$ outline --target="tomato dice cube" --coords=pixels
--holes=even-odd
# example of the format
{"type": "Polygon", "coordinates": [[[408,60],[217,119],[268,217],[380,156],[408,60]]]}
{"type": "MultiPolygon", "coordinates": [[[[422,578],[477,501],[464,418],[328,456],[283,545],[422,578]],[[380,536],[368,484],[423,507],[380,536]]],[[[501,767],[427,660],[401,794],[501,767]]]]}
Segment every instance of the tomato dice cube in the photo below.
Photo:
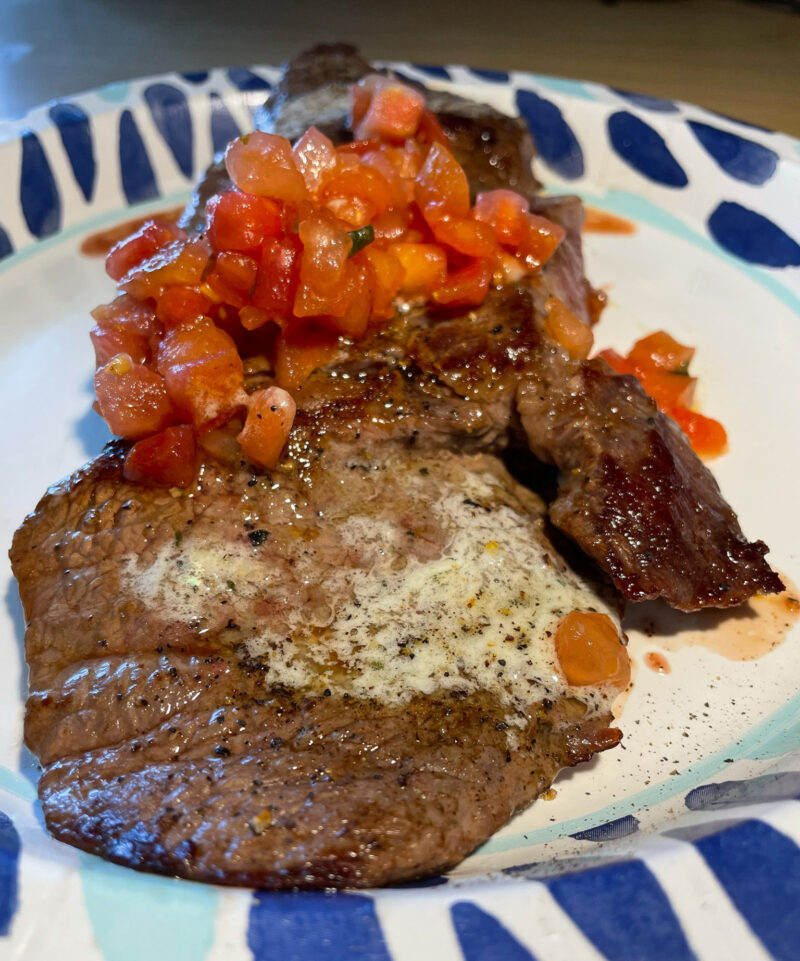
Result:
{"type": "Polygon", "coordinates": [[[425,108],[424,96],[420,91],[391,78],[372,75],[364,79],[362,88],[371,87],[371,94],[364,110],[365,99],[359,89],[359,84],[355,85],[355,92],[352,102],[352,112],[355,119],[356,113],[363,114],[354,128],[354,135],[356,139],[375,137],[402,141],[415,135],[425,108]]]}
{"type": "Polygon", "coordinates": [[[476,306],[483,302],[487,294],[493,271],[492,265],[487,260],[476,260],[464,267],[451,273],[447,278],[446,282],[434,290],[432,295],[435,302],[444,306],[476,306]]]}
{"type": "Polygon", "coordinates": [[[338,164],[338,155],[332,141],[312,125],[295,144],[292,151],[295,163],[303,178],[310,194],[315,197],[324,181],[336,168],[338,164]]]}
{"type": "Polygon", "coordinates": [[[238,437],[245,457],[256,466],[268,470],[277,466],[289,435],[296,411],[296,405],[290,394],[279,387],[269,387],[250,394],[248,412],[244,427],[238,437]]]}
{"type": "Polygon", "coordinates": [[[126,456],[123,471],[124,478],[133,483],[151,484],[159,486],[186,487],[191,485],[196,475],[197,463],[196,444],[193,430],[185,425],[171,427],[135,443],[126,456]]]}
{"type": "Polygon", "coordinates": [[[289,236],[280,241],[270,240],[264,244],[252,298],[254,305],[274,319],[282,322],[288,319],[291,315],[299,281],[301,252],[302,248],[299,239],[294,236],[289,236]]]}
{"type": "Polygon", "coordinates": [[[96,368],[102,367],[119,354],[127,354],[135,364],[144,364],[149,357],[150,351],[148,339],[140,334],[122,329],[104,329],[96,325],[90,332],[90,336],[95,352],[96,368]]]}
{"type": "Polygon", "coordinates": [[[280,236],[282,224],[280,208],[268,198],[232,189],[211,198],[206,207],[207,236],[210,242],[217,250],[236,251],[248,251],[260,246],[266,238],[280,236]]]}
{"type": "Polygon", "coordinates": [[[176,419],[167,391],[164,379],[159,374],[140,363],[135,363],[127,354],[119,354],[97,371],[94,380],[95,391],[100,412],[114,435],[132,439],[137,439],[162,430],[176,419]]]}
{"type": "Polygon", "coordinates": [[[106,271],[112,279],[119,281],[131,270],[150,258],[160,249],[178,239],[186,238],[185,232],[173,224],[154,219],[146,222],[132,235],[114,245],[106,258],[106,271]]]}
{"type": "Polygon", "coordinates": [[[460,217],[467,217],[470,207],[469,188],[466,173],[449,150],[443,144],[435,143],[430,147],[424,163],[415,181],[415,194],[417,202],[423,211],[429,206],[434,205],[440,208],[442,213],[447,213],[460,217]]]}
{"type": "Polygon", "coordinates": [[[260,131],[256,131],[230,142],[226,152],[225,162],[227,170],[232,180],[241,191],[269,198],[295,203],[308,199],[308,191],[303,177],[295,163],[290,142],[285,138],[260,131]]]}
{"type": "Polygon", "coordinates": [[[398,242],[390,245],[387,249],[400,263],[403,270],[403,277],[400,289],[407,294],[427,293],[440,286],[446,281],[447,265],[445,254],[438,245],[416,243],[398,242]]]}

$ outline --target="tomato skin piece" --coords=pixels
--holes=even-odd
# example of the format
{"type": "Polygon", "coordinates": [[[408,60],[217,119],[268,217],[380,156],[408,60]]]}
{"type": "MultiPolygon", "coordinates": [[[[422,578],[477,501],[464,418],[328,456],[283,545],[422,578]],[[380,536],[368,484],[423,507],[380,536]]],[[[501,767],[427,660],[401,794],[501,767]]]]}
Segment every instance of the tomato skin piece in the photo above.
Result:
{"type": "Polygon", "coordinates": [[[197,453],[195,437],[192,429],[185,425],[167,427],[165,430],[136,442],[127,454],[123,468],[123,476],[128,482],[167,487],[190,487],[195,480],[197,469],[197,453]]]}
{"type": "Polygon", "coordinates": [[[656,331],[637,341],[633,346],[628,355],[629,361],[636,366],[644,368],[660,368],[673,373],[682,369],[687,369],[695,353],[695,349],[681,344],[664,331],[656,331]]]}
{"type": "Polygon", "coordinates": [[[294,145],[292,152],[296,167],[303,177],[307,188],[312,197],[316,198],[319,190],[326,178],[336,170],[338,163],[338,155],[332,141],[318,130],[315,126],[311,126],[294,145]]]}
{"type": "Polygon", "coordinates": [[[185,421],[198,428],[210,428],[225,419],[244,402],[243,385],[243,363],[234,342],[228,334],[218,328],[209,318],[203,317],[190,324],[175,328],[166,333],[158,348],[157,369],[163,376],[170,399],[185,421]]]}
{"type": "Polygon", "coordinates": [[[114,245],[107,255],[105,266],[107,274],[114,280],[119,281],[129,272],[151,257],[160,249],[175,241],[186,237],[185,232],[173,224],[154,219],[143,224],[135,233],[114,245]]]}
{"type": "Polygon", "coordinates": [[[593,335],[591,329],[569,310],[563,302],[555,297],[550,297],[546,302],[546,309],[545,326],[548,334],[562,346],[572,359],[586,359],[590,354],[593,344],[593,335]]]}
{"type": "Polygon", "coordinates": [[[626,649],[613,622],[607,615],[594,612],[571,611],[559,621],[555,634],[556,654],[562,671],[568,683],[575,686],[609,684],[620,690],[624,690],[630,682],[630,660],[626,649]]]}
{"type": "Polygon", "coordinates": [[[235,185],[243,192],[293,203],[308,200],[309,196],[305,181],[295,163],[290,142],[282,137],[257,130],[231,142],[226,150],[225,159],[226,168],[235,185]]]}
{"type": "Polygon", "coordinates": [[[465,172],[448,149],[442,144],[434,143],[431,147],[420,171],[415,180],[415,194],[416,200],[423,212],[431,205],[440,208],[442,213],[447,213],[460,217],[466,217],[470,210],[469,186],[465,172]]]}
{"type": "Polygon", "coordinates": [[[493,272],[493,268],[489,261],[483,260],[476,260],[471,263],[450,274],[444,284],[432,291],[432,297],[435,302],[443,306],[476,306],[482,303],[486,296],[493,272]]]}
{"type": "Polygon", "coordinates": [[[390,245],[387,249],[400,263],[403,270],[403,277],[400,287],[401,291],[408,294],[418,294],[427,293],[442,286],[446,280],[447,267],[445,254],[438,245],[417,243],[400,242],[390,245]]]}
{"type": "Polygon", "coordinates": [[[248,411],[244,427],[238,436],[245,457],[257,467],[268,470],[277,466],[289,435],[296,411],[296,403],[288,392],[279,387],[269,387],[250,394],[248,411]]]}
{"type": "Polygon", "coordinates": [[[722,424],[697,412],[685,408],[677,407],[666,411],[678,424],[687,436],[696,454],[705,459],[716,457],[724,453],[728,446],[728,440],[726,432],[722,424]]]}
{"type": "Polygon", "coordinates": [[[529,202],[519,194],[513,191],[503,188],[477,194],[474,210],[475,219],[491,227],[498,242],[513,247],[518,248],[527,235],[528,227],[525,215],[529,213],[529,202]]]}
{"type": "Polygon", "coordinates": [[[438,214],[438,208],[430,207],[426,210],[426,217],[437,242],[448,246],[465,256],[479,258],[495,258],[499,252],[491,227],[472,219],[458,217],[448,214],[438,214]]]}
{"type": "Polygon", "coordinates": [[[264,244],[252,297],[253,305],[280,323],[285,323],[291,316],[300,276],[300,263],[302,247],[298,237],[289,236],[280,241],[270,240],[264,244]]]}
{"type": "Polygon", "coordinates": [[[127,273],[119,283],[119,289],[131,295],[138,301],[144,301],[150,298],[158,300],[168,286],[199,286],[211,254],[211,248],[205,238],[182,241],[176,241],[159,250],[149,259],[127,273]]]}
{"type": "Polygon", "coordinates": [[[280,208],[275,203],[267,198],[241,192],[237,190],[230,190],[210,198],[206,206],[207,237],[214,248],[218,250],[246,252],[257,248],[269,237],[276,237],[280,235],[282,224],[280,208]]]}
{"type": "Polygon", "coordinates": [[[333,331],[302,329],[298,331],[290,330],[277,340],[275,354],[275,375],[278,386],[288,391],[292,391],[302,386],[314,370],[327,364],[335,357],[338,350],[338,338],[333,331]]]}
{"type": "Polygon", "coordinates": [[[114,435],[136,440],[159,431],[175,421],[175,412],[169,398],[164,380],[159,374],[142,364],[134,363],[127,354],[120,354],[96,371],[94,381],[95,391],[99,410],[114,435]]]}
{"type": "Polygon", "coordinates": [[[149,359],[150,351],[148,339],[144,336],[131,331],[116,329],[104,329],[96,325],[90,332],[90,336],[95,352],[96,368],[103,367],[116,356],[120,354],[127,354],[135,364],[143,364],[149,359]]]}
{"type": "Polygon", "coordinates": [[[193,320],[201,316],[209,314],[213,305],[210,299],[194,288],[185,286],[176,286],[166,288],[158,301],[156,309],[156,317],[167,329],[193,320]]]}

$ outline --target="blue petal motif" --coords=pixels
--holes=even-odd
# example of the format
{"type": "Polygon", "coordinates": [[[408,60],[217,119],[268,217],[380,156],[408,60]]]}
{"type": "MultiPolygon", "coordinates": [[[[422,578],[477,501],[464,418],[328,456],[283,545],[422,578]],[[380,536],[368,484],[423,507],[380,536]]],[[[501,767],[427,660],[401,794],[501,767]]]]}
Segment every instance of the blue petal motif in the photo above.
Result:
{"type": "Polygon", "coordinates": [[[263,91],[270,90],[271,86],[269,82],[249,69],[242,67],[232,67],[227,72],[228,78],[238,89],[245,92],[250,91],[263,91]]]}
{"type": "Polygon", "coordinates": [[[18,864],[21,845],[20,838],[9,817],[4,813],[0,811],[0,936],[8,935],[14,915],[18,906],[18,864]]]}
{"type": "Polygon", "coordinates": [[[669,150],[662,136],[653,128],[636,116],[626,111],[620,111],[611,115],[608,121],[608,128],[611,144],[615,151],[623,160],[650,180],[671,187],[681,188],[688,184],[688,176],[669,150]]]}
{"type": "Polygon", "coordinates": [[[628,836],[639,830],[639,820],[631,814],[623,817],[601,825],[570,835],[573,839],[601,842],[628,836]]]}
{"type": "Polygon", "coordinates": [[[123,190],[129,205],[158,197],[159,193],[151,163],[146,148],[130,110],[124,110],[120,117],[119,140],[119,154],[121,177],[123,190]]]}
{"type": "Polygon", "coordinates": [[[724,171],[736,179],[754,185],[762,185],[772,177],[777,167],[778,155],[772,150],[760,144],[713,126],[695,121],[688,121],[689,126],[701,144],[724,171]]]}
{"type": "Polygon", "coordinates": [[[627,100],[636,106],[645,109],[658,112],[670,113],[679,112],[679,108],[676,104],[669,100],[654,96],[629,91],[616,88],[612,88],[618,95],[627,100]]]}
{"type": "Polygon", "coordinates": [[[800,942],[800,912],[796,909],[800,901],[800,849],[792,840],[760,821],[746,821],[698,840],[696,845],[733,901],[736,907],[776,961],[797,961],[800,942]]]}
{"type": "Polygon", "coordinates": [[[33,235],[40,238],[52,235],[59,230],[61,222],[61,202],[55,179],[40,141],[34,133],[28,132],[22,136],[22,162],[20,182],[20,203],[28,228],[33,235]]]}
{"type": "Polygon", "coordinates": [[[463,901],[452,904],[451,913],[453,923],[465,961],[536,961],[534,955],[515,938],[511,934],[497,919],[473,903],[463,901]]]}
{"type": "Polygon", "coordinates": [[[509,77],[509,72],[497,70],[476,68],[470,68],[472,73],[486,81],[496,83],[508,83],[510,78],[509,77]]]}
{"type": "Polygon", "coordinates": [[[197,84],[203,83],[209,76],[209,71],[198,71],[196,72],[190,72],[182,73],[181,76],[190,83],[197,84]]]}
{"type": "Polygon", "coordinates": [[[425,73],[433,78],[451,81],[451,76],[448,70],[442,66],[438,65],[432,65],[414,64],[415,69],[425,73]]]}
{"type": "Polygon", "coordinates": [[[159,83],[148,86],[144,92],[145,99],[150,109],[154,122],[171,151],[180,169],[187,178],[191,178],[193,174],[193,134],[192,119],[186,96],[180,89],[170,84],[159,83]]]}
{"type": "Polygon", "coordinates": [[[517,108],[526,121],[534,138],[539,153],[544,161],[560,175],[566,179],[577,179],[584,174],[584,160],[580,145],[571,128],[566,122],[560,109],[553,103],[528,90],[518,90],[516,96],[517,108]]]}
{"type": "Polygon", "coordinates": [[[392,961],[370,898],[355,894],[289,893],[255,892],[247,933],[247,942],[255,961],[351,961],[354,957],[370,961],[392,961]]]}
{"type": "Polygon", "coordinates": [[[0,225],[0,260],[11,255],[14,249],[10,238],[6,230],[0,225]]]}
{"type": "Polygon", "coordinates": [[[800,798],[800,772],[778,772],[759,776],[745,780],[734,780],[700,786],[687,793],[685,800],[686,807],[690,810],[712,810],[747,804],[760,803],[779,800],[800,798]]]}
{"type": "Polygon", "coordinates": [[[217,94],[212,92],[210,96],[211,100],[211,134],[214,154],[224,151],[229,142],[241,135],[241,131],[235,120],[227,108],[222,98],[217,94]]]}
{"type": "Polygon", "coordinates": [[[65,102],[58,102],[49,109],[49,116],[58,129],[76,181],[87,201],[91,201],[94,189],[96,173],[96,164],[90,118],[78,105],[65,102]]]}
{"type": "Polygon", "coordinates": [[[556,900],[602,954],[617,961],[697,961],[671,905],[663,890],[647,867],[641,861],[628,861],[602,868],[586,870],[551,879],[543,878],[556,900]]]}
{"type": "Polygon", "coordinates": [[[773,222],[766,217],[735,202],[723,201],[708,218],[709,231],[718,244],[731,253],[749,262],[772,267],[800,266],[800,245],[773,222]]]}

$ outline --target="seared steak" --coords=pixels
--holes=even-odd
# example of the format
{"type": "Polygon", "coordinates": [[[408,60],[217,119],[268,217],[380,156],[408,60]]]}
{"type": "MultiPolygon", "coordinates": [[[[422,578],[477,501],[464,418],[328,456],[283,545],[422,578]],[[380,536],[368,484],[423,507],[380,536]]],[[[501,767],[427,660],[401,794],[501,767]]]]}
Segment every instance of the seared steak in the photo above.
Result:
{"type": "Polygon", "coordinates": [[[118,446],[48,493],[16,536],[11,555],[29,624],[25,645],[31,676],[25,739],[45,767],[39,790],[47,825],[56,837],[123,864],[210,881],[273,887],[380,884],[414,877],[453,865],[549,785],[556,772],[618,742],[608,709],[613,690],[568,687],[561,678],[549,634],[564,611],[608,608],[559,561],[544,536],[539,501],[513,481],[493,456],[410,453],[398,445],[341,444],[329,439],[308,483],[291,466],[268,477],[205,467],[195,489],[178,497],[124,483],[118,446]]]}

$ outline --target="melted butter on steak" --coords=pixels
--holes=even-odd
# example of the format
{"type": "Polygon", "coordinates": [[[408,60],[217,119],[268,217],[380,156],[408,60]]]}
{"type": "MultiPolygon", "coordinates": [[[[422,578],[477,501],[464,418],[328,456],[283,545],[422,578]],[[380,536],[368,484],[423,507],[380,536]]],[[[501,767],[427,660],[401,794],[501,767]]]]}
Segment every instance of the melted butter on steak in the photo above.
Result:
{"type": "MultiPolygon", "coordinates": [[[[317,550],[308,528],[260,530],[257,536],[234,539],[197,528],[177,542],[163,544],[152,559],[130,555],[123,566],[122,589],[152,609],[162,610],[203,632],[227,617],[240,656],[259,667],[268,682],[297,690],[378,699],[384,703],[404,703],[417,694],[430,695],[437,691],[487,692],[505,707],[507,723],[523,729],[530,721],[530,707],[545,698],[572,696],[583,700],[591,713],[607,709],[615,692],[599,687],[570,688],[562,679],[552,639],[558,620],[569,610],[598,610],[614,616],[609,607],[558,558],[541,532],[541,517],[513,496],[497,503],[498,469],[463,473],[457,488],[431,480],[441,472],[441,459],[420,459],[413,470],[402,470],[405,496],[417,507],[403,514],[408,527],[366,509],[349,515],[334,526],[341,564],[325,563],[330,543],[317,550]],[[420,539],[433,549],[409,556],[409,545],[420,539]]],[[[393,512],[397,500],[391,498],[385,506],[393,512]]],[[[303,517],[309,505],[295,504],[303,517]]],[[[374,484],[382,485],[379,473],[373,472],[374,484]]]]}

